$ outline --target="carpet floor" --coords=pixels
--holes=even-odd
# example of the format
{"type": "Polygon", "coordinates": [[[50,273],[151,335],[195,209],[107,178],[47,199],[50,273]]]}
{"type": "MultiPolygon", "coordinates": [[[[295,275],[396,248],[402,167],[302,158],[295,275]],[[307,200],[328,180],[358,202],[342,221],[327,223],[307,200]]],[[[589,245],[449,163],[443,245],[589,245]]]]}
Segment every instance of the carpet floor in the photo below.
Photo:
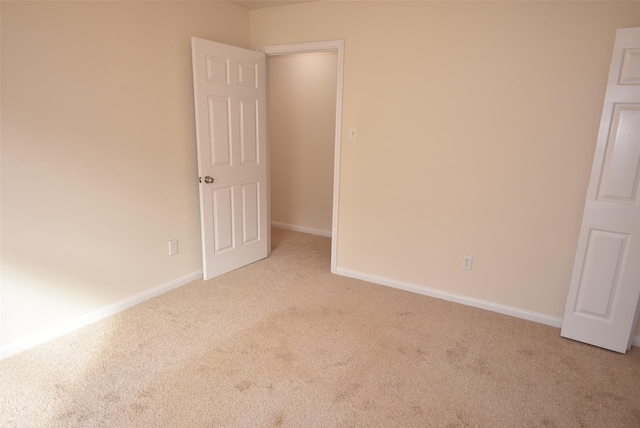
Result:
{"type": "Polygon", "coordinates": [[[274,228],[272,257],[209,281],[195,281],[77,331],[0,362],[0,427],[479,427],[640,427],[640,348],[622,355],[561,338],[556,328],[377,285],[329,274],[330,239],[274,228]]]}

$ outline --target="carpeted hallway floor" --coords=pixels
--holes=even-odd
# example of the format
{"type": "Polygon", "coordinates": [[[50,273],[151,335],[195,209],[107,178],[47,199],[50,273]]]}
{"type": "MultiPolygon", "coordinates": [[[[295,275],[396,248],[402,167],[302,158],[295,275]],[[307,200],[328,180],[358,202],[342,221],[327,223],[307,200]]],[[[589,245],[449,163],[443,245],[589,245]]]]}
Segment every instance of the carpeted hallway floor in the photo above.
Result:
{"type": "Polygon", "coordinates": [[[626,356],[560,338],[558,329],[514,318],[329,274],[330,239],[274,228],[272,257],[208,282],[196,281],[66,336],[0,362],[0,427],[495,427],[640,427],[640,349],[634,347],[626,356]]]}

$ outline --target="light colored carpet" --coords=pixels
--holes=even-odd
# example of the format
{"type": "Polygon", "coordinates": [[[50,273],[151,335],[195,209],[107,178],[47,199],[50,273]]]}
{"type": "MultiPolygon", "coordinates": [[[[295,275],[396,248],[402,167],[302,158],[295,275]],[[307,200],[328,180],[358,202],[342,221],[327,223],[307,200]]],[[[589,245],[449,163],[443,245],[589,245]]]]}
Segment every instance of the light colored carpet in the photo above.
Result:
{"type": "Polygon", "coordinates": [[[640,349],[634,348],[625,356],[561,338],[557,329],[485,311],[329,274],[330,239],[274,228],[272,257],[208,282],[196,281],[73,333],[0,362],[1,427],[389,427],[640,427],[640,349]]]}

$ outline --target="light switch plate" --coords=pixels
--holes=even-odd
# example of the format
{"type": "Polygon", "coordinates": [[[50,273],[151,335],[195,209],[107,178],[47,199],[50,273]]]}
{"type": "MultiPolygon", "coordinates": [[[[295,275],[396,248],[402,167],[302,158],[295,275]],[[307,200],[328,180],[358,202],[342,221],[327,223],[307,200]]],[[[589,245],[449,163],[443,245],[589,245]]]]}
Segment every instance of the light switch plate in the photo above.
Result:
{"type": "Polygon", "coordinates": [[[169,241],[169,255],[174,255],[178,253],[178,243],[177,239],[173,239],[169,241]]]}
{"type": "Polygon", "coordinates": [[[350,141],[357,141],[358,134],[358,130],[357,127],[350,127],[349,130],[349,135],[348,137],[350,141]]]}

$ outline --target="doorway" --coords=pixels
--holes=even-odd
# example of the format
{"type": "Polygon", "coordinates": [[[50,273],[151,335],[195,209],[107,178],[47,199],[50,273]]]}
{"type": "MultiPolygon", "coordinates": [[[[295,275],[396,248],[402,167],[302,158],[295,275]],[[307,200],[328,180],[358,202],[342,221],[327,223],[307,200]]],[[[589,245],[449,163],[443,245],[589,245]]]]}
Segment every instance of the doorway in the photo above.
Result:
{"type": "Polygon", "coordinates": [[[337,266],[340,158],[342,87],[343,41],[322,42],[262,47],[257,50],[267,55],[267,77],[269,89],[268,100],[270,145],[269,162],[270,191],[269,224],[309,233],[332,237],[331,252],[331,272],[336,273],[337,266]]]}
{"type": "Polygon", "coordinates": [[[267,60],[269,73],[268,79],[269,95],[268,103],[270,147],[271,225],[283,228],[327,237],[331,237],[335,113],[337,54],[333,51],[272,56],[267,60]]]}

